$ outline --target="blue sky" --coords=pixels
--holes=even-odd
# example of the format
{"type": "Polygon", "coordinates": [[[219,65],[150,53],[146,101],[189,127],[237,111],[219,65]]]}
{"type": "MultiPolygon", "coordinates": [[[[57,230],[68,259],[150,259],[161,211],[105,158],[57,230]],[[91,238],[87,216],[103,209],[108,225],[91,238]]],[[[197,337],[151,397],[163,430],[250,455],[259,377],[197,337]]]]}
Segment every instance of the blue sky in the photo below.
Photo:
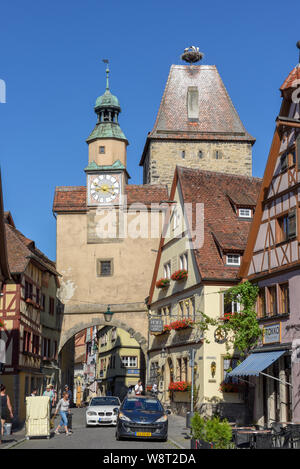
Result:
{"type": "Polygon", "coordinates": [[[96,121],[93,106],[96,98],[105,91],[105,66],[100,59],[109,57],[111,73],[111,91],[118,96],[122,109],[120,124],[130,143],[128,150],[128,169],[134,183],[142,183],[142,170],[138,165],[148,131],[152,129],[171,64],[181,64],[179,57],[185,47],[196,44],[205,55],[202,64],[216,64],[234,104],[246,128],[257,140],[253,150],[253,175],[262,177],[274,129],[274,122],[280,106],[280,94],[278,89],[290,71],[298,61],[298,52],[295,45],[300,36],[297,20],[300,14],[300,3],[296,0],[289,2],[289,12],[284,12],[281,1],[273,0],[240,2],[235,0],[224,1],[216,0],[207,1],[151,0],[144,2],[133,0],[116,0],[112,2],[100,0],[73,1],[16,0],[2,3],[0,13],[0,79],[5,80],[7,88],[7,103],[0,105],[0,156],[5,208],[12,212],[17,227],[51,258],[55,260],[56,240],[56,223],[51,211],[55,185],[85,185],[85,168],[88,157],[86,140],[96,121]]]}

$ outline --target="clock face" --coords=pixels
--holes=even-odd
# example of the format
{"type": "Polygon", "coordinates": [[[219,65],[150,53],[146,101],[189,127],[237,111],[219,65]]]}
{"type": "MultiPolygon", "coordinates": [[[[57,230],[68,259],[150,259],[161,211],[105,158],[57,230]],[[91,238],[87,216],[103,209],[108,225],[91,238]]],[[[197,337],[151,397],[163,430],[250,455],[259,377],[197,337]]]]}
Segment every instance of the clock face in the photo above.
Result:
{"type": "Polygon", "coordinates": [[[105,204],[109,204],[117,202],[120,194],[120,175],[114,175],[104,174],[102,175],[90,176],[90,199],[91,203],[105,204]]]}

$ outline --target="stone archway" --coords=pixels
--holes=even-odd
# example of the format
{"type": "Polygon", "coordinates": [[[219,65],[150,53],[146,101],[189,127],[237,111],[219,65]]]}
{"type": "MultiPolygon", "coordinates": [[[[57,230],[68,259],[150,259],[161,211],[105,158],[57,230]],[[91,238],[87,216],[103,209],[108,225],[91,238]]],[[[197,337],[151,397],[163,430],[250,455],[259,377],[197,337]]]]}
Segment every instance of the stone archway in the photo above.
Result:
{"type": "Polygon", "coordinates": [[[80,305],[80,309],[75,306],[71,307],[66,305],[63,317],[60,342],[58,349],[58,353],[60,353],[65,344],[74,336],[82,330],[92,326],[109,326],[123,329],[129,333],[137,342],[140,346],[147,360],[148,340],[148,311],[145,307],[145,304],[138,304],[129,310],[128,305],[111,305],[111,309],[114,313],[110,322],[106,322],[103,314],[108,307],[100,304],[96,311],[87,311],[91,308],[83,309],[84,305],[80,305]]]}

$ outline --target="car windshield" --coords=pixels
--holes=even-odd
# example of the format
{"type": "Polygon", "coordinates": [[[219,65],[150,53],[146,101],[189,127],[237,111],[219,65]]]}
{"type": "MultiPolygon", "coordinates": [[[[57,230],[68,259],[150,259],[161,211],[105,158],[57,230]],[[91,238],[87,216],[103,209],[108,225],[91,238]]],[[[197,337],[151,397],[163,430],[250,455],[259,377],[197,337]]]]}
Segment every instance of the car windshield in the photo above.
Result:
{"type": "Polygon", "coordinates": [[[139,410],[144,411],[163,412],[163,408],[161,404],[158,400],[147,398],[143,399],[131,398],[125,401],[123,405],[123,410],[132,410],[136,411],[139,410]]]}
{"type": "Polygon", "coordinates": [[[118,398],[114,397],[99,397],[97,398],[93,398],[91,401],[90,406],[103,406],[101,405],[108,406],[119,406],[120,404],[118,398]]]}

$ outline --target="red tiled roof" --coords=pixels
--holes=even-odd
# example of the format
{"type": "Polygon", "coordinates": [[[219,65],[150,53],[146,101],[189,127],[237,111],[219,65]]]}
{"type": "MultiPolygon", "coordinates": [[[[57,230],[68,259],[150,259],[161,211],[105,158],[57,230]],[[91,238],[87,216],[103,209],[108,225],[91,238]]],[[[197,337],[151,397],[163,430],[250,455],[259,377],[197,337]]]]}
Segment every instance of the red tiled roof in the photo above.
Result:
{"type": "Polygon", "coordinates": [[[187,66],[182,65],[172,65],[169,74],[167,82],[153,129],[148,135],[144,151],[140,162],[142,166],[149,140],[154,139],[177,139],[200,140],[245,141],[254,143],[255,139],[246,131],[230,98],[216,67],[212,65],[187,66]],[[198,120],[192,120],[188,118],[187,103],[187,95],[189,87],[197,88],[198,94],[199,116],[198,120]]]}
{"type": "MultiPolygon", "coordinates": [[[[64,186],[60,187],[56,187],[53,206],[53,212],[69,212],[74,211],[79,212],[87,210],[86,195],[86,186],[81,186],[77,187],[73,186],[68,187],[64,186]]],[[[152,203],[158,203],[168,198],[168,194],[167,187],[162,185],[126,185],[125,189],[125,193],[127,196],[127,205],[130,205],[134,203],[140,203],[145,205],[149,205],[152,203]]]]}
{"type": "Polygon", "coordinates": [[[247,193],[251,199],[257,200],[261,184],[261,179],[257,178],[192,169],[177,167],[178,177],[182,192],[184,202],[193,203],[193,207],[195,212],[195,203],[204,203],[204,243],[202,248],[196,249],[194,251],[199,271],[202,278],[217,278],[219,279],[236,280],[239,268],[225,266],[220,251],[226,252],[230,251],[235,252],[244,251],[251,223],[246,220],[240,220],[236,214],[227,196],[228,188],[233,193],[237,194],[242,193],[247,193]]]}
{"type": "Polygon", "coordinates": [[[288,76],[280,88],[281,91],[283,91],[287,89],[293,87],[297,87],[295,86],[299,85],[299,81],[298,81],[298,84],[297,81],[298,80],[300,80],[300,64],[298,64],[289,74],[288,76]]]}
{"type": "Polygon", "coordinates": [[[1,174],[0,170],[0,289],[2,286],[2,282],[10,278],[10,273],[8,261],[7,246],[6,237],[5,222],[6,212],[4,212],[3,202],[2,185],[1,174]]]}
{"type": "Polygon", "coordinates": [[[35,261],[42,263],[44,267],[54,274],[58,275],[55,268],[55,263],[46,257],[40,250],[35,247],[35,243],[29,239],[24,236],[20,231],[15,228],[15,226],[10,224],[6,220],[5,226],[6,230],[6,234],[8,258],[9,266],[10,270],[13,274],[20,273],[24,272],[31,258],[36,260],[35,261]]]}

